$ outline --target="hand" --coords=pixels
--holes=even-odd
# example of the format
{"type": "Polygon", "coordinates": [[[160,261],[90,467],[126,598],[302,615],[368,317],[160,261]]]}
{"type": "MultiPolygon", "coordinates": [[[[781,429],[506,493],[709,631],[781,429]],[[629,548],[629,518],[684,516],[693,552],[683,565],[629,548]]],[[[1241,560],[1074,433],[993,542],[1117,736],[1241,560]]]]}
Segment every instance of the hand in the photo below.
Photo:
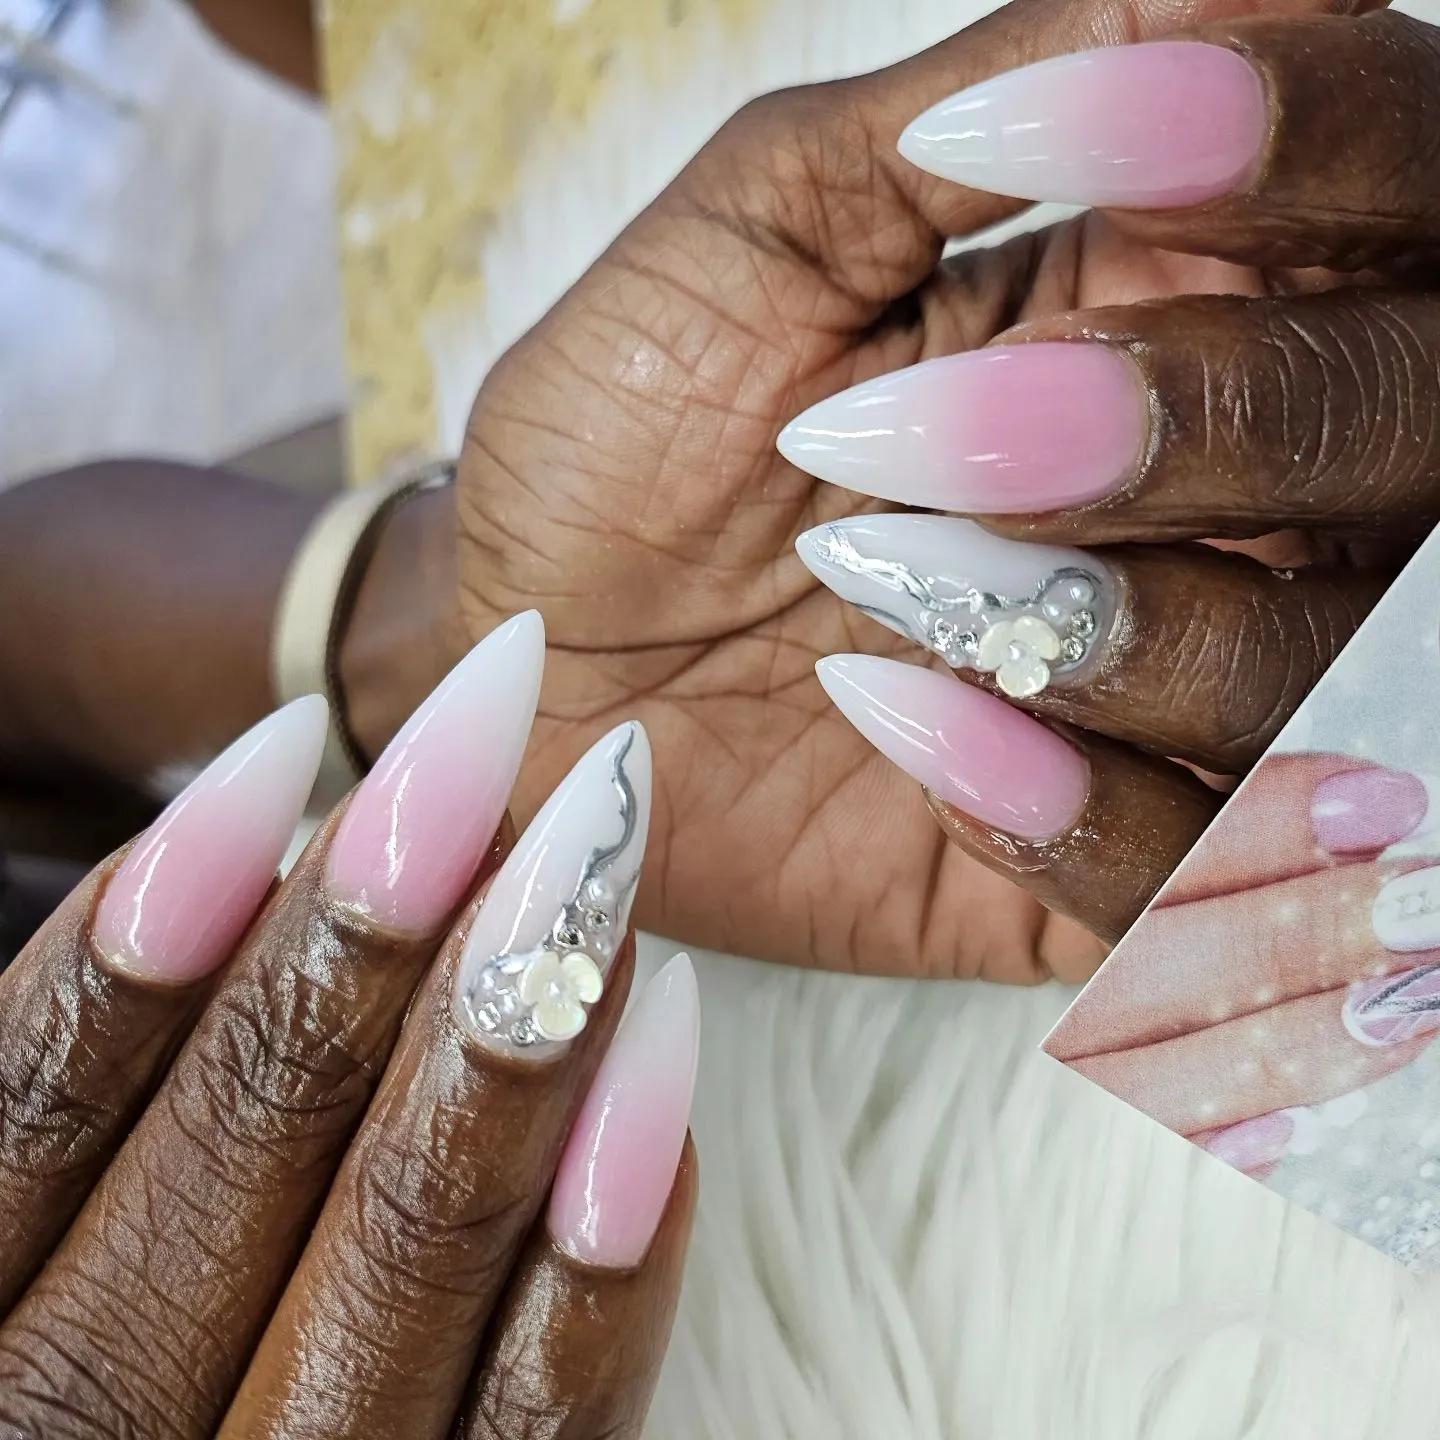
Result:
{"type": "Polygon", "coordinates": [[[1205,843],[1181,865],[1159,901],[1132,928],[1126,940],[1129,968],[1102,971],[1045,1044],[1048,1051],[1100,1085],[1241,1169],[1262,1177],[1282,1158],[1296,1131],[1296,1111],[1357,1091],[1418,1058],[1440,1026],[1440,984],[1432,956],[1390,948],[1396,937],[1371,920],[1382,887],[1426,862],[1381,860],[1383,850],[1433,828],[1428,789],[1418,777],[1338,754],[1278,754],[1265,759],[1227,817],[1224,843],[1205,843]],[[1135,963],[1143,960],[1144,983],[1137,984],[1135,963]]]}
{"type": "Polygon", "coordinates": [[[1251,0],[1192,0],[1188,3],[1020,0],[935,49],[873,76],[770,96],[742,110],[484,383],[461,460],[461,594],[472,636],[527,605],[544,611],[553,649],[533,767],[519,794],[525,811],[593,736],[624,712],[642,716],[657,743],[659,864],[638,901],[644,926],[741,953],[845,970],[1017,980],[1089,974],[1104,946],[939,841],[918,801],[829,712],[810,672],[821,654],[882,638],[819,590],[792,554],[797,532],[853,509],[855,501],[802,475],[773,452],[776,433],[799,409],[847,385],[923,358],[982,345],[1021,316],[1043,316],[1080,306],[1201,290],[1263,290],[1269,278],[1258,269],[1181,256],[1097,220],[940,266],[944,237],[975,232],[1021,207],[929,178],[895,153],[903,126],[954,89],[1028,60],[1125,38],[1147,38],[1187,18],[1316,7],[1251,0]]]}
{"type": "Polygon", "coordinates": [[[1090,222],[1121,246],[1164,245],[1181,265],[1226,267],[1238,296],[1175,299],[1031,320],[979,355],[944,357],[822,403],[781,438],[792,459],[874,497],[984,515],[986,528],[954,517],[891,516],[819,529],[802,543],[810,564],[840,593],[941,654],[982,689],[877,659],[843,659],[822,667],[834,697],[876,744],[930,787],[944,830],[965,850],[1107,938],[1129,926],[1211,819],[1221,798],[1163,756],[1234,775],[1255,763],[1440,513],[1440,303],[1433,288],[1440,136],[1433,99],[1440,76],[1440,32],[1407,17],[1381,13],[1362,19],[1264,19],[1212,25],[1170,44],[1093,53],[1039,73],[1020,71],[917,120],[906,153],[951,176],[1119,207],[1090,222]],[[1232,552],[1172,542],[1207,536],[1256,537],[1298,529],[1283,570],[1232,552]],[[1007,135],[1039,135],[1050,146],[1012,165],[1004,149],[1007,135]],[[1011,708],[995,692],[1041,716],[1086,729],[1050,728],[1011,708]]]}
{"type": "Polygon", "coordinates": [[[673,961],[643,994],[607,1054],[632,976],[627,914],[646,839],[650,784],[647,738],[631,724],[601,740],[514,847],[500,825],[539,689],[544,630],[534,615],[509,623],[469,656],[404,729],[364,785],[323,826],[282,885],[272,879],[311,787],[326,722],[323,703],[303,700],[263,722],[222,755],[140,840],[91,875],[0,980],[0,1431],[21,1435],[428,1437],[638,1437],[673,1319],[695,1194],[695,1163],[685,1133],[696,1046],[697,1001],[688,961],[673,961]]]}

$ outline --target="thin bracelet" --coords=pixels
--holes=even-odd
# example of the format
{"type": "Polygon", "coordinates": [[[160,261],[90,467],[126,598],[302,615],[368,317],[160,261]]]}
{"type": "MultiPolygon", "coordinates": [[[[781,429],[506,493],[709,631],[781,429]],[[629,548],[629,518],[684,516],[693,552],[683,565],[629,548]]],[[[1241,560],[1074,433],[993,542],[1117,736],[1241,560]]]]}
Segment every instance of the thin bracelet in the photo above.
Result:
{"type": "Polygon", "coordinates": [[[333,499],[319,515],[296,552],[286,576],[277,607],[272,640],[272,681],[276,700],[281,705],[307,694],[322,693],[330,706],[330,724],[315,793],[318,804],[333,805],[368,771],[369,764],[349,725],[340,669],[341,644],[364,576],[386,522],[412,497],[454,483],[455,463],[439,462],[333,499]]]}

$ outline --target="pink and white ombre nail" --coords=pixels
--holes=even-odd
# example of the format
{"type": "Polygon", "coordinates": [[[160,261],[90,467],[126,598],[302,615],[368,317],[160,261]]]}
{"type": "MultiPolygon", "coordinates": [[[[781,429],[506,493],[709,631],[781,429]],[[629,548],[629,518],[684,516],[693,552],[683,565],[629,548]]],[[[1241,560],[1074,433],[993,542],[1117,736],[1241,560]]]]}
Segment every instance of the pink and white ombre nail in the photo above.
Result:
{"type": "Polygon", "coordinates": [[[984,824],[1035,844],[1056,838],[1073,827],[1083,811],[1090,789],[1090,766],[1085,757],[1053,731],[1009,704],[954,677],[876,657],[849,655],[824,658],[816,671],[830,698],[863,736],[889,759],[939,797],[984,824]]]}
{"type": "Polygon", "coordinates": [[[325,701],[314,695],[297,701],[266,718],[229,747],[176,799],[140,839],[107,884],[96,912],[93,933],[95,947],[113,967],[142,979],[176,985],[197,982],[224,964],[248,927],[273,881],[303,813],[317,773],[329,717],[325,701]]]}
{"type": "Polygon", "coordinates": [[[609,733],[581,759],[532,822],[496,876],[473,923],[457,968],[454,1010],[460,1022],[479,1041],[504,1053],[538,1059],[556,1055],[584,1029],[624,938],[644,856],[650,816],[652,769],[649,741],[642,726],[632,721],[609,733]]]}
{"type": "Polygon", "coordinates": [[[469,890],[502,819],[522,761],[537,706],[544,666],[545,634],[541,616],[533,610],[509,620],[472,649],[406,723],[352,799],[332,841],[327,859],[326,884],[330,896],[387,929],[418,934],[433,932],[445,922],[469,890]]]}
{"type": "Polygon", "coordinates": [[[1026,199],[1106,207],[1162,208],[1195,205],[1239,190],[1259,167],[1269,133],[1269,106],[1261,76],[1241,55],[1227,48],[1202,43],[1165,41],[1100,49],[1052,59],[1006,73],[954,95],[922,115],[905,130],[898,148],[921,169],[973,188],[1026,199]]]}
{"type": "Polygon", "coordinates": [[[687,956],[679,955],[669,962],[642,993],[619,1030],[576,1121],[557,1172],[548,1217],[549,1233],[577,1261],[606,1269],[629,1269],[640,1265],[653,1242],[673,1188],[688,1129],[699,1051],[700,1009],[694,970],[687,956]]]}
{"type": "Polygon", "coordinates": [[[1138,474],[1150,434],[1150,403],[1142,375],[1126,355],[1104,344],[1082,341],[1034,341],[940,357],[869,381],[817,403],[784,429],[776,442],[786,460],[816,477],[857,492],[913,506],[981,515],[1042,513],[1087,504],[1124,488],[1138,474]]]}

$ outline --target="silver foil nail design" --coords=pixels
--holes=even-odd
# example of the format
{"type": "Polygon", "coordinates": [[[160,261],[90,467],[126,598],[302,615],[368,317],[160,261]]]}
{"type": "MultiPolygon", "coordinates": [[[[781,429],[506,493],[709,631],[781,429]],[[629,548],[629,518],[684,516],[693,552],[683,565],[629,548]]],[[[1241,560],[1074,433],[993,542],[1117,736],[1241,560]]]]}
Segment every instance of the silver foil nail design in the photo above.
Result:
{"type": "Polygon", "coordinates": [[[497,1047],[540,1057],[582,1033],[623,938],[639,877],[648,826],[650,775],[649,746],[642,728],[632,723],[612,733],[583,758],[527,831],[497,877],[472,930],[460,966],[456,999],[463,1019],[478,1037],[497,1047]]]}
{"type": "Polygon", "coordinates": [[[993,673],[1001,691],[1014,698],[1027,698],[1087,667],[1113,619],[1108,575],[1083,552],[1025,545],[995,537],[969,521],[930,516],[881,516],[836,522],[807,533],[800,541],[801,556],[822,580],[867,614],[940,656],[951,666],[993,673]],[[973,575],[986,569],[998,569],[1024,585],[1012,591],[975,582],[973,575]]]}

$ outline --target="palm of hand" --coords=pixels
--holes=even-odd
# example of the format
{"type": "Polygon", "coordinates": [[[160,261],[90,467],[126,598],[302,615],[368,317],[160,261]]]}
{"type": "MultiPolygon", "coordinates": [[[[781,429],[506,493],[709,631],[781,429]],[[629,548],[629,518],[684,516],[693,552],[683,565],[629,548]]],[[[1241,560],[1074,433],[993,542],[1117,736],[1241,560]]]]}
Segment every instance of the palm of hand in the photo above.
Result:
{"type": "Polygon", "coordinates": [[[939,265],[936,210],[957,234],[1004,216],[1005,202],[943,188],[875,163],[875,141],[843,105],[826,106],[824,90],[776,96],[742,113],[487,380],[474,411],[461,470],[461,572],[467,623],[475,634],[532,605],[545,614],[552,651],[534,751],[516,804],[528,814],[591,739],[623,716],[638,716],[652,732],[658,769],[650,868],[637,916],[646,927],[720,949],[840,970],[1017,981],[1088,976],[1104,953],[1099,942],[945,843],[916,787],[871,750],[830,707],[811,669],[826,654],[855,649],[919,659],[913,647],[823,593],[792,552],[800,530],[863,507],[857,497],[818,483],[781,460],[773,444],[782,425],[810,403],[858,381],[938,354],[980,346],[1014,323],[1083,307],[1199,292],[1264,293],[1261,272],[1142,247],[1093,216],[939,265]]]}

